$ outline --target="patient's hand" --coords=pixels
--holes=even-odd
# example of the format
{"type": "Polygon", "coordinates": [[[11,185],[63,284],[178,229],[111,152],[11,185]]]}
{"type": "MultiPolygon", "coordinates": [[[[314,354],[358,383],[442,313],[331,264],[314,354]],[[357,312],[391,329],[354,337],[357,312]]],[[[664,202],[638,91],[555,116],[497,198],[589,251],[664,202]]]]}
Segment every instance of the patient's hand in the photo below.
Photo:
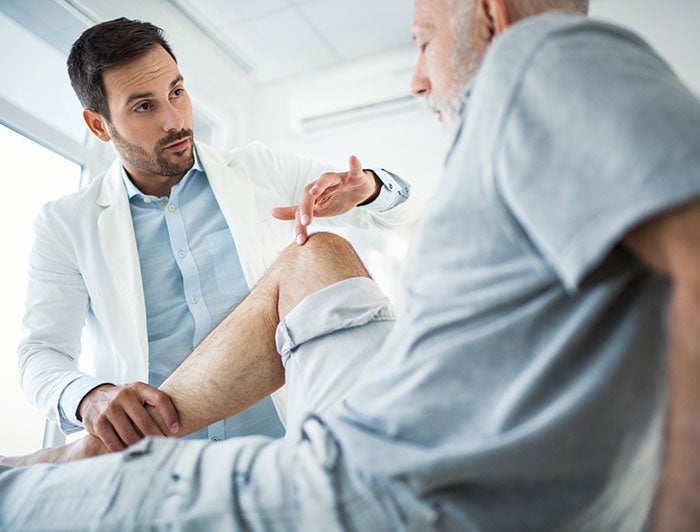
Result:
{"type": "Polygon", "coordinates": [[[353,154],[349,159],[349,172],[330,172],[322,174],[320,178],[304,187],[298,206],[272,208],[272,215],[276,218],[283,220],[296,220],[296,226],[295,232],[298,244],[304,244],[308,236],[307,228],[312,222],[314,216],[323,217],[335,216],[346,212],[358,205],[368,203],[374,200],[380,192],[381,182],[372,171],[363,171],[361,161],[353,154]]]}

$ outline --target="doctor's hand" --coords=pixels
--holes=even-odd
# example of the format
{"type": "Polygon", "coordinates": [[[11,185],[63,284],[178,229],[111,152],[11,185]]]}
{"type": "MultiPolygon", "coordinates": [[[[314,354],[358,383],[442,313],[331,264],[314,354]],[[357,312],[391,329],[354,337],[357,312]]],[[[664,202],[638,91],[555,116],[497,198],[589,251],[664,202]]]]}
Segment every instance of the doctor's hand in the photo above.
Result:
{"type": "Polygon", "coordinates": [[[142,382],[135,382],[123,385],[104,384],[95,388],[83,397],[78,407],[78,415],[87,431],[101,440],[110,452],[119,451],[137,442],[145,436],[165,436],[175,434],[179,429],[179,419],[175,407],[167,394],[142,382]],[[166,424],[162,429],[147,410],[146,406],[153,406],[166,424]]]}
{"type": "Polygon", "coordinates": [[[357,206],[371,202],[379,195],[382,184],[378,177],[371,171],[363,171],[360,161],[355,155],[349,157],[349,172],[329,172],[322,174],[319,179],[309,184],[304,188],[298,206],[272,208],[272,215],[281,220],[296,220],[296,226],[295,231],[297,243],[304,244],[308,237],[307,227],[312,223],[314,216],[323,217],[335,216],[344,213],[357,206]]]}

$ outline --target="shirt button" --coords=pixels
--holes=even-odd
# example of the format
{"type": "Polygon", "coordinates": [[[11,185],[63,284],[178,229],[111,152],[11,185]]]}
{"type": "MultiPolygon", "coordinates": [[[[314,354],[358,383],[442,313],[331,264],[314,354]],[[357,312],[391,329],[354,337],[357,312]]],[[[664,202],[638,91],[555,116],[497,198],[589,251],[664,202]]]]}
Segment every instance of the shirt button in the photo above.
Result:
{"type": "Polygon", "coordinates": [[[147,197],[144,197],[143,200],[145,203],[150,203],[151,201],[151,199],[147,197]]]}
{"type": "Polygon", "coordinates": [[[393,190],[393,184],[389,183],[388,186],[389,190],[393,190]]]}
{"type": "Polygon", "coordinates": [[[192,296],[191,299],[192,303],[197,304],[198,302],[198,297],[196,296],[192,296]]]}
{"type": "Polygon", "coordinates": [[[180,258],[185,258],[187,254],[184,250],[180,250],[178,254],[180,258]]]}
{"type": "Polygon", "coordinates": [[[168,210],[171,212],[173,212],[175,209],[174,205],[170,204],[172,205],[168,205],[168,210]]]}
{"type": "Polygon", "coordinates": [[[216,443],[220,440],[219,439],[215,437],[213,437],[212,439],[211,437],[211,442],[216,443]]]}

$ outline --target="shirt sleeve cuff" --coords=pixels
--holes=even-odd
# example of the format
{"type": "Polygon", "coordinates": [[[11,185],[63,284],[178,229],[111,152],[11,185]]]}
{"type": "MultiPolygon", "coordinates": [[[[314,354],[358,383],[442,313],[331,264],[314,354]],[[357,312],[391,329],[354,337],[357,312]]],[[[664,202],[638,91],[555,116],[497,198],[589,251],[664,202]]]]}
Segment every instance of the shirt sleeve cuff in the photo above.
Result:
{"type": "Polygon", "coordinates": [[[362,206],[364,208],[376,212],[381,212],[389,210],[399,205],[408,199],[410,195],[410,185],[404,180],[397,175],[382,168],[378,169],[372,168],[371,170],[383,183],[378,196],[372,202],[362,206]]]}
{"type": "Polygon", "coordinates": [[[59,400],[59,412],[61,429],[68,432],[78,430],[83,428],[83,424],[77,417],[77,410],[80,403],[85,396],[96,387],[106,383],[103,381],[87,375],[78,378],[70,382],[62,391],[59,400]]]}

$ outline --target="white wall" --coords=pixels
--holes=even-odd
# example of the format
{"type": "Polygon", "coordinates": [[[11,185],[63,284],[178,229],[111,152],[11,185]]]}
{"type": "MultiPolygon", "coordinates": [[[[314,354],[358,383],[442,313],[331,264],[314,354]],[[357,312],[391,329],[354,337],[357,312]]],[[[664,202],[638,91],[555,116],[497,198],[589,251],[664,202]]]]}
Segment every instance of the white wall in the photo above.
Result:
{"type": "Polygon", "coordinates": [[[700,94],[700,31],[698,27],[700,23],[700,0],[591,0],[591,16],[611,21],[629,28],[641,35],[669,62],[679,76],[696,94],[700,94]]]}

